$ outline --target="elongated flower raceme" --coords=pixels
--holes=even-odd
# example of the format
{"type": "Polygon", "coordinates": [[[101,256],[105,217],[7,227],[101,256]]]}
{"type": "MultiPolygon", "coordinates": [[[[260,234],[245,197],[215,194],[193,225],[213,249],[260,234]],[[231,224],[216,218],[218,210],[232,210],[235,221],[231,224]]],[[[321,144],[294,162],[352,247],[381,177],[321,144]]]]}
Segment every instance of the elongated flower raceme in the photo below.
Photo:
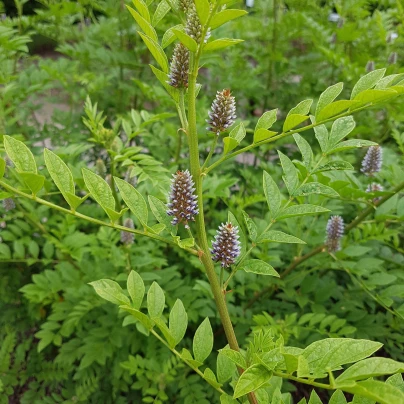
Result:
{"type": "Polygon", "coordinates": [[[344,233],[344,222],[341,216],[331,216],[327,223],[326,232],[326,239],[325,243],[329,252],[335,252],[341,250],[341,239],[344,233]]]}
{"type": "Polygon", "coordinates": [[[189,171],[185,170],[186,171],[178,171],[173,176],[170,195],[169,196],[169,200],[167,206],[167,214],[174,217],[171,223],[175,225],[182,222],[188,230],[189,226],[187,221],[194,221],[196,216],[199,212],[197,205],[197,197],[195,194],[194,182],[189,171]]]}
{"type": "Polygon", "coordinates": [[[175,46],[172,59],[170,65],[170,69],[168,84],[174,87],[181,88],[188,87],[188,81],[189,59],[189,50],[182,44],[180,43],[175,46]]]}
{"type": "Polygon", "coordinates": [[[215,99],[212,104],[211,109],[209,113],[209,118],[206,122],[210,125],[207,129],[217,134],[218,135],[225,130],[231,126],[234,122],[236,118],[236,110],[235,97],[232,96],[229,89],[225,89],[217,92],[215,99]]]}
{"type": "MultiPolygon", "coordinates": [[[[125,231],[121,231],[121,242],[126,245],[130,245],[134,243],[134,237],[135,237],[134,233],[129,232],[125,231]]],[[[123,222],[124,227],[131,228],[129,229],[134,229],[134,224],[132,219],[128,218],[123,222]]]]}
{"type": "Polygon", "coordinates": [[[240,244],[238,232],[239,231],[237,226],[233,226],[231,223],[227,222],[226,224],[222,223],[219,228],[213,242],[211,251],[212,257],[215,262],[220,262],[222,267],[228,267],[234,263],[240,254],[240,244]]]}
{"type": "MultiPolygon", "coordinates": [[[[375,183],[371,183],[373,184],[369,184],[366,190],[366,192],[370,193],[373,192],[379,192],[384,190],[383,186],[381,184],[375,183]]],[[[374,203],[379,201],[382,198],[380,197],[376,197],[372,199],[374,203]]]]}
{"type": "Polygon", "coordinates": [[[186,34],[187,34],[195,40],[197,44],[201,43],[202,41],[206,43],[209,38],[211,33],[210,28],[208,29],[204,38],[202,36],[203,32],[202,25],[198,16],[196,8],[193,0],[190,0],[188,7],[186,11],[186,15],[187,19],[185,29],[186,34]]]}
{"type": "Polygon", "coordinates": [[[370,146],[362,162],[361,172],[368,176],[372,176],[376,173],[380,171],[382,166],[382,148],[379,146],[370,146]]]}

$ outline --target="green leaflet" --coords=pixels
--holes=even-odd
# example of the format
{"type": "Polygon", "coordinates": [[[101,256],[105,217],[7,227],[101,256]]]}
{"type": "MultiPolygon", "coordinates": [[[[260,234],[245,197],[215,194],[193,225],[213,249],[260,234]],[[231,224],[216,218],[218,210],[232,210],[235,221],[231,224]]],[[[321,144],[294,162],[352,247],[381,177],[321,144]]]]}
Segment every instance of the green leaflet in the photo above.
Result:
{"type": "Polygon", "coordinates": [[[386,69],[379,69],[371,72],[360,78],[353,88],[351,95],[351,100],[355,98],[359,93],[365,90],[367,90],[375,86],[380,79],[384,76],[386,69]]]}
{"type": "Polygon", "coordinates": [[[173,336],[174,346],[176,345],[184,338],[186,331],[188,323],[188,317],[183,304],[181,300],[177,299],[170,313],[169,318],[169,329],[172,336],[173,336]]]}
{"type": "Polygon", "coordinates": [[[221,11],[214,15],[210,22],[209,26],[213,29],[215,29],[224,24],[230,21],[240,17],[248,13],[244,10],[234,9],[226,9],[221,11]]]}
{"type": "Polygon", "coordinates": [[[7,154],[14,164],[17,170],[21,172],[33,173],[36,174],[37,172],[36,162],[32,153],[29,149],[24,143],[9,136],[4,135],[4,146],[7,154]]]}
{"type": "Polygon", "coordinates": [[[281,205],[281,194],[277,185],[270,175],[265,171],[263,171],[263,184],[264,192],[269,208],[272,217],[275,217],[277,214],[281,205]]]}
{"type": "Polygon", "coordinates": [[[210,354],[212,350],[213,346],[213,333],[209,319],[205,317],[205,319],[200,325],[196,331],[193,340],[193,348],[194,356],[196,360],[203,363],[210,354]]]}
{"type": "Polygon", "coordinates": [[[100,280],[89,283],[94,289],[97,294],[104,299],[112,303],[119,305],[126,305],[130,303],[130,302],[127,296],[125,296],[121,288],[118,283],[111,280],[105,279],[100,280]]]}
{"type": "Polygon", "coordinates": [[[147,306],[149,315],[151,319],[160,318],[163,312],[165,304],[165,296],[163,291],[159,285],[155,282],[153,282],[147,294],[147,306]]]}
{"type": "Polygon", "coordinates": [[[115,182],[124,201],[131,211],[139,220],[143,226],[147,226],[148,216],[148,210],[146,202],[143,197],[132,185],[121,179],[114,176],[115,182]]]}
{"type": "Polygon", "coordinates": [[[257,240],[257,243],[273,242],[278,243],[291,243],[306,244],[304,241],[294,236],[285,233],[280,231],[270,230],[260,235],[257,240]]]}
{"type": "Polygon", "coordinates": [[[234,394],[233,398],[237,398],[259,389],[263,385],[270,380],[272,376],[271,372],[265,369],[265,367],[258,365],[254,365],[250,367],[240,376],[234,389],[234,394]]]}
{"type": "Polygon", "coordinates": [[[343,83],[341,82],[329,87],[320,95],[316,108],[316,114],[315,112],[316,118],[322,110],[328,105],[333,102],[336,97],[340,94],[343,88],[343,83]]]}
{"type": "Polygon", "coordinates": [[[298,177],[298,172],[295,166],[292,161],[288,157],[278,150],[278,153],[280,160],[284,173],[283,179],[290,195],[293,195],[298,186],[299,182],[298,177]]]}
{"type": "Polygon", "coordinates": [[[272,276],[279,277],[279,275],[275,269],[272,266],[265,262],[261,260],[255,259],[251,259],[249,260],[243,261],[241,265],[240,264],[240,269],[244,270],[245,272],[249,272],[254,273],[260,275],[267,275],[272,276]]]}
{"type": "Polygon", "coordinates": [[[129,274],[127,281],[127,289],[130,296],[132,300],[133,305],[135,309],[139,309],[143,301],[144,296],[145,292],[145,288],[143,280],[138,273],[132,270],[129,274]]]}
{"type": "Polygon", "coordinates": [[[206,52],[214,51],[238,44],[239,43],[243,42],[243,40],[238,39],[234,39],[224,38],[222,39],[218,39],[208,43],[204,46],[203,50],[206,52]]]}
{"type": "Polygon", "coordinates": [[[180,30],[176,29],[172,29],[172,31],[182,44],[189,50],[194,53],[198,52],[197,51],[198,46],[195,40],[184,32],[180,30]]]}

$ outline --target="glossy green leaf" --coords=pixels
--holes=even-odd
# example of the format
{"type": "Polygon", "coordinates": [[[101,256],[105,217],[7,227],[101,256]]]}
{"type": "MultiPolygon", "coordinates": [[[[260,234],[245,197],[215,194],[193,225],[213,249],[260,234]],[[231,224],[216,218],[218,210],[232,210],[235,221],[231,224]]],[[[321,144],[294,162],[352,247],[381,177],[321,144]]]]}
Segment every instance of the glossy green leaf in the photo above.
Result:
{"type": "Polygon", "coordinates": [[[329,139],[329,143],[331,148],[335,146],[344,138],[350,133],[354,130],[356,124],[352,116],[346,116],[348,117],[343,117],[336,120],[333,124],[330,132],[329,139]]]}
{"type": "Polygon", "coordinates": [[[398,362],[394,360],[387,358],[374,357],[365,359],[354,364],[346,370],[336,379],[336,383],[339,384],[343,383],[348,380],[360,380],[378,376],[387,375],[396,373],[400,372],[404,372],[404,363],[398,362]]]}
{"type": "Polygon", "coordinates": [[[229,135],[229,137],[236,140],[238,144],[244,139],[246,135],[246,131],[244,126],[242,122],[240,124],[234,127],[231,131],[229,135]]]}
{"type": "Polygon", "coordinates": [[[24,182],[34,195],[38,193],[42,188],[44,184],[45,178],[44,176],[31,172],[20,172],[19,175],[24,181],[24,182]]]}
{"type": "Polygon", "coordinates": [[[253,242],[256,241],[257,235],[257,227],[254,222],[245,211],[242,211],[243,216],[250,238],[253,242]]]}
{"type": "Polygon", "coordinates": [[[276,243],[290,243],[307,244],[304,241],[294,236],[285,233],[280,231],[270,230],[258,236],[257,243],[275,242],[276,243]]]}
{"type": "Polygon", "coordinates": [[[215,15],[213,17],[210,22],[209,26],[213,29],[215,29],[224,24],[230,21],[240,17],[248,13],[244,10],[234,9],[226,9],[219,12],[215,15]]]}
{"type": "Polygon", "coordinates": [[[323,404],[323,403],[319,397],[315,390],[312,390],[310,396],[308,404],[323,404]]]}
{"type": "Polygon", "coordinates": [[[154,13],[152,20],[152,26],[154,27],[158,25],[159,23],[165,16],[170,10],[171,8],[170,4],[166,1],[162,0],[158,5],[154,13]]]}
{"type": "Polygon", "coordinates": [[[272,372],[269,371],[264,367],[260,365],[253,365],[246,370],[239,378],[234,389],[234,394],[233,398],[238,398],[249,393],[254,391],[258,389],[270,380],[272,376],[272,372]]]}
{"type": "Polygon", "coordinates": [[[71,207],[75,208],[75,206],[72,206],[71,199],[68,195],[75,194],[75,187],[72,173],[68,167],[61,158],[51,151],[47,149],[44,149],[44,158],[46,166],[51,177],[62,194],[71,207]]]}
{"type": "Polygon", "coordinates": [[[143,280],[140,275],[136,272],[132,270],[129,274],[127,281],[127,289],[129,294],[131,298],[135,309],[139,309],[143,301],[144,296],[145,292],[145,288],[143,280]]]}
{"type": "Polygon", "coordinates": [[[171,220],[170,216],[168,216],[166,212],[167,210],[167,206],[162,201],[155,197],[151,195],[149,195],[148,199],[151,210],[157,221],[165,225],[167,229],[171,229],[173,227],[171,224],[171,220]]]}
{"type": "Polygon", "coordinates": [[[367,380],[365,381],[358,382],[352,387],[344,387],[344,391],[362,396],[376,401],[381,404],[393,404],[404,403],[404,392],[392,385],[375,380],[367,380]]]}
{"type": "Polygon", "coordinates": [[[29,149],[24,143],[9,136],[4,135],[3,140],[5,149],[7,154],[14,164],[17,170],[21,172],[37,173],[37,169],[36,164],[34,157],[32,153],[29,149]]]}
{"type": "Polygon", "coordinates": [[[328,151],[327,154],[330,154],[346,150],[362,147],[377,146],[377,143],[371,141],[358,139],[353,139],[341,142],[337,145],[328,151]]]}
{"type": "Polygon", "coordinates": [[[137,10],[140,14],[146,21],[150,23],[150,16],[148,8],[146,4],[143,0],[132,0],[133,3],[137,10]]]}
{"type": "Polygon", "coordinates": [[[102,298],[108,301],[118,305],[128,305],[130,302],[128,297],[123,293],[122,289],[118,283],[114,281],[106,279],[101,279],[101,280],[90,282],[89,285],[93,286],[96,293],[102,298]]]}
{"type": "Polygon", "coordinates": [[[300,135],[296,133],[296,134],[293,135],[295,141],[302,155],[304,165],[308,168],[310,167],[313,160],[313,153],[311,147],[307,141],[300,135]]]}
{"type": "Polygon", "coordinates": [[[314,205],[308,204],[304,204],[300,205],[296,205],[290,206],[280,212],[279,216],[276,218],[279,220],[285,218],[299,216],[317,215],[317,214],[330,212],[330,210],[321,206],[314,205]]]}
{"type": "Polygon", "coordinates": [[[272,217],[275,217],[277,214],[281,205],[281,194],[277,185],[270,175],[265,171],[263,171],[263,182],[264,192],[269,208],[272,217]]]}
{"type": "Polygon", "coordinates": [[[205,25],[208,19],[210,12],[210,4],[208,0],[194,0],[194,2],[197,12],[200,21],[202,25],[205,25]]]}
{"type": "Polygon", "coordinates": [[[148,330],[150,330],[154,325],[153,321],[146,315],[138,310],[137,310],[132,307],[128,305],[121,305],[120,308],[121,309],[129,313],[135,318],[148,330]]]}
{"type": "Polygon", "coordinates": [[[337,370],[342,365],[356,362],[369,356],[382,347],[382,343],[360,339],[338,338],[327,338],[313,343],[311,344],[303,350],[302,355],[307,361],[311,373],[318,377],[323,374],[326,374],[328,370],[337,370]]]}
{"type": "Polygon", "coordinates": [[[175,303],[170,312],[169,319],[169,329],[174,341],[174,346],[178,344],[184,337],[187,329],[188,321],[188,317],[183,304],[181,300],[177,299],[175,303]]]}
{"type": "MultiPolygon", "coordinates": [[[[220,383],[224,383],[230,379],[231,379],[236,370],[236,366],[235,363],[224,354],[223,355],[220,351],[217,357],[217,361],[216,370],[218,380],[220,383]]],[[[246,367],[245,363],[244,364],[246,367]]]]}
{"type": "Polygon", "coordinates": [[[266,129],[260,128],[254,132],[253,143],[256,143],[261,142],[270,138],[276,135],[279,132],[270,131],[266,129]]]}
{"type": "Polygon", "coordinates": [[[337,161],[331,161],[320,167],[314,171],[315,173],[320,172],[328,171],[341,170],[339,171],[346,170],[354,170],[354,167],[349,163],[345,161],[341,161],[335,160],[337,161]]]}
{"type": "Polygon", "coordinates": [[[219,355],[221,355],[225,356],[240,368],[245,369],[247,368],[247,363],[244,357],[241,352],[233,350],[229,348],[225,348],[220,350],[219,351],[219,355]]]}
{"type": "Polygon", "coordinates": [[[175,41],[177,37],[176,36],[173,31],[175,29],[179,30],[184,31],[184,27],[182,24],[178,24],[178,25],[171,27],[164,33],[162,40],[161,45],[163,49],[165,48],[175,41]]]}
{"type": "Polygon", "coordinates": [[[221,49],[238,44],[239,43],[243,42],[243,40],[238,39],[234,39],[224,38],[223,39],[219,39],[212,41],[208,43],[204,46],[204,51],[207,52],[215,51],[221,49]]]}
{"type": "Polygon", "coordinates": [[[150,21],[148,21],[144,18],[136,11],[131,7],[127,5],[127,8],[136,22],[144,33],[146,35],[151,39],[156,42],[158,41],[158,37],[156,32],[152,25],[151,26],[150,21]]]}
{"type": "Polygon", "coordinates": [[[172,31],[183,45],[192,52],[195,53],[197,52],[197,48],[198,46],[195,40],[184,32],[180,30],[176,29],[173,29],[172,31]]]}
{"type": "Polygon", "coordinates": [[[153,282],[147,293],[147,306],[149,315],[152,319],[159,318],[162,314],[164,309],[165,303],[165,296],[163,291],[159,285],[155,282],[153,282]]]}
{"type": "Polygon", "coordinates": [[[327,129],[324,124],[316,127],[314,127],[315,136],[317,140],[318,141],[322,152],[324,153],[328,150],[329,146],[328,147],[329,141],[329,134],[327,129]]]}
{"type": "Polygon", "coordinates": [[[238,145],[239,144],[236,139],[233,138],[229,136],[230,137],[226,137],[223,139],[224,147],[224,154],[226,154],[235,149],[238,145]]]}
{"type": "Polygon", "coordinates": [[[315,115],[318,116],[321,111],[328,105],[333,102],[338,95],[342,92],[343,87],[343,83],[341,82],[327,88],[320,96],[317,104],[316,109],[315,115]]]}
{"type": "Polygon", "coordinates": [[[291,114],[286,117],[283,127],[283,132],[286,132],[296,127],[310,118],[306,115],[298,114],[291,114]]]}
{"type": "Polygon", "coordinates": [[[158,43],[148,36],[140,32],[139,33],[139,34],[149,50],[156,61],[162,69],[167,75],[169,68],[167,57],[164,52],[160,45],[158,43]]]}
{"type": "Polygon", "coordinates": [[[278,153],[280,160],[284,173],[283,179],[290,195],[293,195],[299,184],[298,177],[298,172],[292,161],[288,157],[278,150],[278,153]]]}
{"type": "Polygon", "coordinates": [[[123,200],[133,214],[138,218],[141,223],[145,226],[147,225],[148,217],[148,208],[145,200],[143,197],[132,185],[125,181],[114,176],[115,181],[123,200]]]}
{"type": "Polygon", "coordinates": [[[364,105],[370,103],[374,104],[385,101],[397,96],[398,92],[393,89],[386,89],[382,90],[370,89],[371,90],[366,90],[357,95],[354,100],[358,102],[358,105],[364,105]]]}
{"type": "Polygon", "coordinates": [[[251,260],[246,260],[241,263],[240,268],[246,272],[253,273],[261,275],[265,275],[278,277],[280,276],[278,273],[272,266],[265,262],[261,260],[255,259],[249,259],[251,260]]]}
{"type": "Polygon", "coordinates": [[[306,115],[309,113],[313,100],[311,99],[306,99],[308,100],[301,101],[297,106],[293,108],[289,111],[287,116],[294,115],[306,115]]]}
{"type": "Polygon", "coordinates": [[[174,101],[179,102],[179,95],[180,93],[178,89],[167,84],[167,73],[165,73],[154,66],[153,65],[149,65],[153,72],[156,77],[169,94],[173,99],[174,101]]]}
{"type": "Polygon", "coordinates": [[[328,404],[347,404],[347,401],[342,391],[340,390],[336,390],[332,395],[328,404]]]}
{"type": "Polygon", "coordinates": [[[194,356],[196,360],[203,363],[205,359],[209,356],[213,348],[213,333],[209,318],[205,318],[205,319],[200,325],[196,331],[193,340],[193,348],[194,356]]]}
{"type": "Polygon", "coordinates": [[[260,129],[267,129],[271,128],[274,123],[276,122],[277,118],[277,109],[272,109],[274,110],[267,111],[259,118],[254,131],[255,132],[260,129]]]}
{"type": "Polygon", "coordinates": [[[385,69],[381,69],[375,70],[371,72],[360,78],[353,88],[351,95],[351,100],[355,98],[359,93],[365,90],[367,90],[375,86],[380,79],[384,76],[386,69],[384,68],[385,69]]]}
{"type": "Polygon", "coordinates": [[[317,182],[311,182],[305,184],[298,188],[294,194],[294,196],[305,196],[313,194],[318,194],[330,197],[338,197],[339,195],[333,188],[317,182]]]}
{"type": "Polygon", "coordinates": [[[347,100],[338,100],[324,107],[318,115],[316,115],[317,121],[320,122],[326,120],[327,120],[332,117],[336,116],[345,111],[351,108],[354,108],[358,103],[357,101],[347,100]]]}
{"type": "Polygon", "coordinates": [[[104,210],[108,209],[114,212],[115,208],[115,201],[110,187],[106,181],[102,178],[88,169],[84,168],[83,167],[82,172],[84,181],[91,195],[96,201],[104,210]]]}

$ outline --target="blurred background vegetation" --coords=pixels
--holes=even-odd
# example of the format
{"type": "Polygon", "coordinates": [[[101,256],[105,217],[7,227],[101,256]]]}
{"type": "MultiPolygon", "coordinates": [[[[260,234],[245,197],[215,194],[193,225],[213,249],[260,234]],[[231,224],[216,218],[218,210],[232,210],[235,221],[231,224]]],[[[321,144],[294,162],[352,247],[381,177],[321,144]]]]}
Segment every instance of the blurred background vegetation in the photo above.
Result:
{"type": "MultiPolygon", "coordinates": [[[[169,305],[181,297],[190,319],[190,336],[205,316],[211,317],[218,349],[226,344],[208,284],[195,257],[157,245],[148,239],[136,239],[133,245],[124,245],[114,230],[91,225],[19,198],[14,210],[1,209],[0,284],[0,403],[50,403],[69,402],[114,403],[215,403],[212,390],[184,367],[165,347],[139,333],[126,317],[117,320],[116,308],[101,301],[87,283],[103,277],[125,282],[130,267],[141,274],[146,283],[156,279],[165,291],[169,305]]],[[[0,133],[15,136],[36,151],[38,164],[44,166],[41,152],[44,146],[51,148],[68,163],[79,187],[84,188],[81,167],[96,166],[98,174],[108,177],[113,159],[119,176],[137,184],[138,191],[165,199],[172,171],[188,167],[173,103],[150,70],[151,57],[136,31],[136,24],[124,6],[129,0],[32,1],[10,0],[0,2],[0,133]],[[103,130],[121,134],[109,154],[94,138],[103,130]]],[[[247,5],[239,1],[231,2],[249,11],[249,15],[220,28],[222,36],[242,38],[245,42],[222,53],[206,57],[201,73],[202,89],[198,98],[201,150],[207,152],[211,140],[204,128],[208,109],[217,89],[230,88],[236,98],[239,119],[252,128],[263,112],[277,107],[281,118],[302,99],[317,98],[326,87],[343,80],[345,96],[362,74],[385,66],[388,74],[404,74],[404,3],[400,0],[248,0],[247,5]]],[[[404,199],[397,196],[379,208],[376,214],[347,236],[340,256],[349,272],[339,269],[326,254],[319,254],[295,269],[266,294],[258,295],[270,282],[251,274],[237,273],[233,292],[229,296],[229,309],[242,343],[248,337],[252,323],[255,329],[272,326],[290,345],[303,346],[326,336],[366,338],[383,342],[386,355],[404,361],[404,248],[403,241],[404,199]]],[[[206,180],[207,224],[211,230],[226,219],[228,208],[240,219],[244,209],[264,228],[264,199],[256,195],[262,181],[262,168],[280,180],[281,172],[273,143],[228,162],[206,180]]],[[[356,115],[355,137],[375,141],[383,145],[385,164],[377,179],[387,190],[404,178],[404,101],[400,98],[386,106],[356,115]]],[[[284,229],[308,241],[308,246],[265,245],[256,250],[256,258],[265,259],[281,272],[298,256],[323,242],[326,217],[285,220],[284,229]]],[[[352,172],[329,174],[329,181],[341,186],[341,197],[328,201],[326,206],[349,222],[368,204],[364,191],[371,181],[352,172]]],[[[152,22],[170,55],[174,39],[167,28],[180,23],[167,9],[167,2],[147,1],[160,11],[152,22]]],[[[297,147],[286,137],[275,146],[292,158],[298,156],[297,147]]],[[[355,149],[344,156],[358,170],[365,151],[355,149]]],[[[103,219],[103,211],[87,200],[81,209],[103,219]]],[[[293,401],[296,385],[284,382],[285,400],[293,401]]],[[[45,185],[51,199],[64,204],[50,182],[45,185]]],[[[305,137],[316,151],[312,132],[305,137]]],[[[299,397],[307,393],[300,385],[299,397]]],[[[283,383],[273,377],[274,385],[283,383]]]]}

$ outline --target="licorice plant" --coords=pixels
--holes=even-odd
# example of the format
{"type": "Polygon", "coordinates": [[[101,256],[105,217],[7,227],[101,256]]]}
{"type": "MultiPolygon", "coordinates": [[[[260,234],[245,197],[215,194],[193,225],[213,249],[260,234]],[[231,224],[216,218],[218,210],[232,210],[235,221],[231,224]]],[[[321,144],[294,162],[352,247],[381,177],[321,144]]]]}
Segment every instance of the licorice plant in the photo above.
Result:
{"type": "MultiPolygon", "coordinates": [[[[204,91],[203,80],[198,74],[202,63],[206,69],[210,61],[205,56],[239,43],[240,39],[217,38],[218,27],[247,13],[243,10],[227,8],[233,1],[223,0],[162,0],[151,15],[152,4],[134,0],[134,8],[128,7],[139,29],[139,34],[158,66],[150,66],[156,77],[171,97],[179,116],[178,136],[186,135],[187,145],[180,151],[188,156],[189,165],[178,170],[173,176],[171,188],[165,201],[149,195],[148,204],[143,195],[129,182],[117,177],[112,163],[110,180],[106,181],[92,170],[84,168],[82,174],[87,194],[77,196],[71,170],[54,152],[44,149],[44,161],[51,178],[65,199],[68,207],[52,204],[44,195],[45,176],[38,173],[36,161],[28,147],[11,136],[4,136],[4,148],[13,165],[7,167],[4,159],[0,160],[1,185],[5,205],[12,207],[16,198],[27,198],[76,218],[119,230],[126,248],[130,248],[138,237],[147,237],[197,257],[206,274],[228,344],[218,351],[216,372],[203,364],[213,350],[214,336],[208,317],[201,323],[194,335],[192,353],[185,347],[180,351],[175,348],[184,339],[188,323],[186,310],[181,300],[177,300],[167,316],[165,309],[165,295],[159,284],[153,281],[144,300],[146,290],[142,277],[134,271],[129,273],[126,292],[117,282],[107,279],[95,280],[91,284],[100,297],[118,306],[121,313],[129,314],[141,332],[152,335],[217,391],[217,403],[290,403],[277,387],[270,384],[273,376],[298,382],[320,389],[333,390],[332,403],[346,403],[343,391],[361,398],[391,404],[404,403],[402,380],[392,375],[386,382],[373,378],[403,372],[404,364],[382,357],[368,357],[381,347],[380,343],[361,339],[329,338],[312,343],[304,349],[285,345],[282,338],[275,338],[271,331],[253,333],[249,345],[241,350],[226,303],[230,284],[238,271],[272,277],[280,276],[268,262],[251,257],[255,249],[265,243],[305,243],[300,238],[273,229],[279,221],[300,216],[328,215],[330,210],[323,206],[327,199],[338,197],[338,191],[325,183],[322,172],[353,170],[352,164],[334,158],[333,154],[360,147],[370,147],[362,166],[363,174],[373,177],[381,168],[381,149],[374,142],[358,139],[344,140],[355,128],[354,113],[397,97],[404,92],[404,82],[398,74],[384,77],[385,69],[375,70],[360,78],[352,90],[350,99],[335,100],[343,91],[343,84],[339,83],[327,88],[320,96],[314,109],[312,99],[306,99],[291,109],[285,117],[281,130],[270,131],[278,118],[277,109],[264,112],[254,129],[246,128],[242,121],[235,125],[238,96],[229,89],[218,88],[210,110],[206,115],[206,131],[213,141],[209,150],[200,150],[196,101],[199,92],[204,91]],[[260,231],[245,211],[238,215],[229,212],[218,229],[207,230],[202,182],[224,163],[243,153],[293,135],[303,161],[295,162],[278,150],[284,181],[289,197],[283,198],[278,185],[268,172],[263,171],[263,195],[267,202],[271,218],[264,231],[260,231]],[[90,196],[102,207],[110,220],[106,222],[80,213],[80,205],[90,196]],[[155,27],[170,12],[179,24],[167,30],[160,43],[155,27]],[[307,140],[299,134],[313,129],[321,150],[321,154],[315,157],[307,140]],[[170,59],[164,50],[174,42],[174,48],[170,59]],[[217,232],[213,241],[208,236],[208,230],[217,232]],[[235,216],[244,217],[244,223],[239,222],[235,216]],[[155,219],[149,220],[149,208],[155,219]]],[[[297,260],[290,258],[290,265],[283,275],[293,270],[299,263],[318,253],[328,253],[336,259],[344,235],[373,213],[376,208],[404,189],[403,181],[389,191],[369,184],[369,206],[357,215],[354,221],[345,225],[341,216],[332,216],[327,227],[325,243],[297,260]]],[[[120,131],[103,129],[103,120],[89,101],[85,106],[94,119],[84,122],[94,133],[94,141],[111,151],[120,131]]],[[[321,402],[313,388],[310,403],[321,402]]]]}

